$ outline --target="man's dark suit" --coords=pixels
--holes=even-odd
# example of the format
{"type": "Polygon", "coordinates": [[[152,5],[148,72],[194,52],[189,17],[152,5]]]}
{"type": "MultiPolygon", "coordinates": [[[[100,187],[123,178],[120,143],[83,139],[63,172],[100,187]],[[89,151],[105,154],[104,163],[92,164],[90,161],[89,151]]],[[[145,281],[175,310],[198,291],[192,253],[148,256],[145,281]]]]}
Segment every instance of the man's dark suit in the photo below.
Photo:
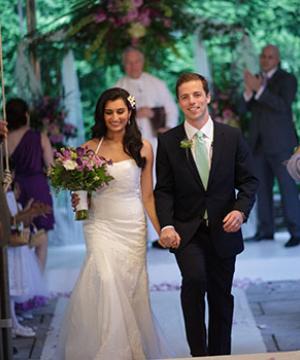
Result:
{"type": "Polygon", "coordinates": [[[249,102],[242,101],[243,111],[249,110],[252,115],[249,127],[249,143],[254,155],[257,175],[260,181],[260,185],[258,193],[258,215],[259,227],[258,231],[262,236],[273,237],[274,231],[273,200],[273,188],[274,176],[276,176],[279,182],[286,222],[291,235],[295,237],[300,237],[300,204],[298,198],[298,191],[294,182],[288,174],[283,162],[290,158],[298,141],[293,121],[292,110],[292,103],[295,99],[297,88],[297,82],[294,76],[279,68],[268,81],[265,89],[257,100],[254,95],[249,102]]]}
{"type": "Polygon", "coordinates": [[[156,165],[157,177],[157,183],[155,189],[155,196],[157,212],[161,227],[173,225],[181,238],[180,248],[173,250],[182,275],[182,285],[181,298],[188,341],[192,356],[229,354],[233,309],[233,298],[231,294],[232,281],[234,270],[235,256],[243,250],[243,244],[241,232],[231,233],[225,233],[222,226],[224,217],[232,210],[240,210],[247,217],[254,202],[255,192],[257,188],[257,180],[253,175],[252,164],[248,148],[238,130],[218,123],[214,123],[213,155],[207,189],[204,188],[190,149],[184,149],[180,147],[180,142],[186,138],[184,126],[180,125],[159,137],[156,165]],[[209,323],[208,348],[206,344],[206,332],[204,322],[204,296],[207,291],[209,310],[209,323]],[[204,225],[203,218],[205,210],[207,210],[209,226],[204,225]],[[234,189],[238,190],[237,196],[234,189]]]}

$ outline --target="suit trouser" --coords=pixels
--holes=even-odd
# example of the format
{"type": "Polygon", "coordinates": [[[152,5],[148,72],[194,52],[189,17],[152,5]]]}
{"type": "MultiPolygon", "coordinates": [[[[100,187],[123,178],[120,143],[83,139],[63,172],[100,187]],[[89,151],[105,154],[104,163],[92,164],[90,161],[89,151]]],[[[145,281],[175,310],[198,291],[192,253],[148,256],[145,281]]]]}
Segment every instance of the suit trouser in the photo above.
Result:
{"type": "Polygon", "coordinates": [[[209,228],[202,225],[190,243],[176,254],[176,259],[182,275],[181,300],[188,343],[191,351],[191,356],[220,355],[230,354],[231,348],[231,335],[233,311],[233,297],[231,294],[231,290],[235,264],[235,256],[230,258],[220,258],[216,253],[212,245],[209,233],[209,228]],[[205,294],[207,293],[208,309],[209,307],[208,342],[207,339],[205,320],[205,294]]]}
{"type": "Polygon", "coordinates": [[[291,235],[295,237],[300,237],[300,203],[298,195],[298,188],[294,181],[290,176],[283,162],[290,158],[291,152],[288,151],[276,154],[266,154],[261,151],[257,151],[254,155],[255,164],[255,168],[257,172],[257,176],[260,182],[257,197],[258,232],[262,235],[273,236],[275,230],[274,225],[273,196],[273,191],[274,177],[277,177],[281,196],[283,209],[286,225],[291,235]]]}

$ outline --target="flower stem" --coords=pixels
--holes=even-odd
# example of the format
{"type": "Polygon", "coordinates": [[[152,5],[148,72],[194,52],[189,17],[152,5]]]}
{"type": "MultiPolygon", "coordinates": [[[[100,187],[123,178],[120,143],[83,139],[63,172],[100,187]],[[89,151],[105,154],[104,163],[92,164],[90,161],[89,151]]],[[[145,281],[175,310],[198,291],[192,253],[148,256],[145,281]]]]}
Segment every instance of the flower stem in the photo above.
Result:
{"type": "Polygon", "coordinates": [[[88,210],[78,210],[80,211],[76,211],[75,219],[78,220],[86,220],[88,217],[88,210]]]}

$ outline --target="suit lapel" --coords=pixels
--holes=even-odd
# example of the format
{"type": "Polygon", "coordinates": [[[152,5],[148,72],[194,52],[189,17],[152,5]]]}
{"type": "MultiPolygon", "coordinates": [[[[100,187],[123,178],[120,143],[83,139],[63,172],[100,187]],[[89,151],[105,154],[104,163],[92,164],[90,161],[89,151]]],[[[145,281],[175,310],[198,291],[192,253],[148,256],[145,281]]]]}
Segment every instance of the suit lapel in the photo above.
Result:
{"type": "Polygon", "coordinates": [[[217,168],[218,164],[221,159],[222,152],[225,148],[224,143],[224,134],[222,129],[219,125],[218,123],[214,122],[214,134],[212,146],[212,156],[211,165],[208,182],[208,188],[213,178],[217,168]]]}

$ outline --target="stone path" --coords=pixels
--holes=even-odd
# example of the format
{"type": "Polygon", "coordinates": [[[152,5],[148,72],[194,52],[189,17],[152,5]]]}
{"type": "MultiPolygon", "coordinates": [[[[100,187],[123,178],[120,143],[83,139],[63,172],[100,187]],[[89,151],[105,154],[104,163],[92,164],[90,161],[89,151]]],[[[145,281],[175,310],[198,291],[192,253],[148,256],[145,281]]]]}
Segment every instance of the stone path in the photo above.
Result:
{"type": "Polygon", "coordinates": [[[262,335],[268,352],[285,351],[300,350],[300,281],[277,281],[275,282],[267,282],[255,285],[250,285],[246,291],[248,301],[257,325],[260,329],[262,335]]]}
{"type": "MultiPolygon", "coordinates": [[[[263,282],[259,284],[250,284],[246,291],[247,298],[258,328],[259,328],[268,352],[275,352],[300,350],[300,280],[295,281],[281,281],[263,282]]],[[[34,319],[25,321],[24,324],[32,326],[36,329],[37,335],[35,338],[17,338],[13,339],[13,345],[17,348],[18,352],[13,359],[26,360],[36,360],[40,359],[42,353],[43,347],[51,322],[54,313],[57,300],[54,299],[50,301],[49,305],[34,312],[34,319]]]]}

